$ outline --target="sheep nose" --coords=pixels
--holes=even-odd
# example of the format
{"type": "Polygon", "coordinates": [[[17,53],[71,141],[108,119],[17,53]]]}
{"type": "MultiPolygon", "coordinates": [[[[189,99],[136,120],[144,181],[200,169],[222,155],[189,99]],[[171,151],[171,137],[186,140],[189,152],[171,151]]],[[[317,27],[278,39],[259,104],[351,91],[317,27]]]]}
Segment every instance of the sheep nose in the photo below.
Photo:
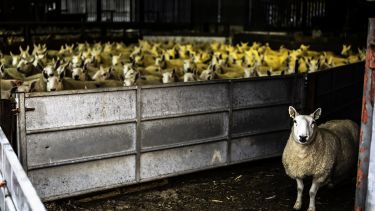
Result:
{"type": "Polygon", "coordinates": [[[299,136],[300,140],[300,142],[304,143],[305,141],[306,143],[307,136],[299,136]]]}
{"type": "Polygon", "coordinates": [[[57,91],[56,90],[55,88],[53,88],[49,90],[53,91],[57,91]]]}
{"type": "Polygon", "coordinates": [[[77,75],[75,75],[74,78],[75,80],[79,80],[79,76],[77,75]]]}

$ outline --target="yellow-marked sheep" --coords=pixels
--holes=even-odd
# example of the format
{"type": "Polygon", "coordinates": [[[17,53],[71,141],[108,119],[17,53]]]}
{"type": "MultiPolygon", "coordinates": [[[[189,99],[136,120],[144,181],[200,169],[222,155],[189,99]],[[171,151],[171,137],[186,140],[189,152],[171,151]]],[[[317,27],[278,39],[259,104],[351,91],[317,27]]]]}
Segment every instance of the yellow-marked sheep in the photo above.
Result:
{"type": "Polygon", "coordinates": [[[282,160],[286,174],[297,181],[297,198],[293,208],[299,210],[302,204],[302,195],[304,186],[303,179],[312,175],[312,184],[309,192],[310,200],[308,211],[315,211],[315,197],[319,188],[327,184],[331,185],[336,184],[350,175],[355,166],[357,158],[358,138],[359,130],[357,124],[350,120],[335,120],[329,121],[324,124],[317,126],[315,122],[321,115],[321,108],[309,115],[299,115],[295,109],[290,106],[289,113],[294,122],[289,139],[283,153],[282,160]]]}

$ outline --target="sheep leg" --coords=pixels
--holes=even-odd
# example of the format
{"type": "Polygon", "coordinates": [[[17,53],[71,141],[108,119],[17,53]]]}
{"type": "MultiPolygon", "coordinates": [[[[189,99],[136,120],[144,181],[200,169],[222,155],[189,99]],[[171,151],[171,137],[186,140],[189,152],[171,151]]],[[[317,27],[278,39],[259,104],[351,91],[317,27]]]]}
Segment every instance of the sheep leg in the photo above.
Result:
{"type": "Polygon", "coordinates": [[[301,209],[302,203],[302,199],[303,189],[304,187],[303,180],[298,178],[296,179],[297,183],[297,198],[293,208],[296,210],[297,210],[301,209]]]}
{"type": "Polygon", "coordinates": [[[310,199],[308,211],[315,211],[315,197],[320,185],[319,182],[316,181],[316,179],[313,179],[313,181],[311,187],[309,191],[310,199]]]}

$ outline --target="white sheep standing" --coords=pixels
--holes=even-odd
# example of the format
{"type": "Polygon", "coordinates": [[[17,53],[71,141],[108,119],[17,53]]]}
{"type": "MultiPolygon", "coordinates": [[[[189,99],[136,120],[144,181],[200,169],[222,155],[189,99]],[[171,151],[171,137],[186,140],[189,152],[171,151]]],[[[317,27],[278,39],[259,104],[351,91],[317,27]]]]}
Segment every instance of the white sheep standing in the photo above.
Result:
{"type": "Polygon", "coordinates": [[[310,200],[308,211],[315,211],[315,197],[317,192],[320,187],[327,184],[331,185],[336,184],[350,175],[356,166],[359,133],[357,124],[350,120],[335,120],[329,121],[321,125],[317,126],[315,122],[321,115],[321,109],[319,108],[310,115],[299,115],[295,108],[289,106],[289,114],[294,122],[289,139],[283,153],[282,160],[287,175],[297,181],[297,198],[293,208],[299,210],[302,205],[302,195],[304,186],[303,181],[304,177],[312,176],[312,184],[309,192],[310,200]]]}

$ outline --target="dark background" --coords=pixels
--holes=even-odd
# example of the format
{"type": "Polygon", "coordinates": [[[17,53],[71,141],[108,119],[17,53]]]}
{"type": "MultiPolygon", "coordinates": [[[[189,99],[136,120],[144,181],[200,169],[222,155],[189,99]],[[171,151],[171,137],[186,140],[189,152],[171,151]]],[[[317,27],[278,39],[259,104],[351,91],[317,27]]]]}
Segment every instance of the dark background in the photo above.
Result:
{"type": "MultiPolygon", "coordinates": [[[[249,32],[262,31],[284,32],[294,37],[283,36],[279,42],[293,45],[296,35],[303,36],[311,36],[313,30],[319,30],[327,40],[316,43],[326,43],[337,39],[355,44],[356,40],[361,40],[360,45],[365,45],[368,18],[375,15],[375,2],[359,0],[224,0],[1,0],[0,5],[0,43],[5,50],[9,44],[19,43],[23,45],[54,40],[59,45],[58,39],[54,35],[76,34],[76,38],[65,36],[64,41],[69,43],[77,40],[100,41],[111,40],[133,41],[147,34],[155,35],[159,34],[221,36],[234,36],[236,40],[245,40],[242,35],[249,32]],[[18,41],[17,36],[21,37],[18,41]]],[[[273,39],[265,38],[267,40],[279,39],[276,35],[273,39]]],[[[263,37],[257,38],[252,37],[261,41],[263,37]]]]}

